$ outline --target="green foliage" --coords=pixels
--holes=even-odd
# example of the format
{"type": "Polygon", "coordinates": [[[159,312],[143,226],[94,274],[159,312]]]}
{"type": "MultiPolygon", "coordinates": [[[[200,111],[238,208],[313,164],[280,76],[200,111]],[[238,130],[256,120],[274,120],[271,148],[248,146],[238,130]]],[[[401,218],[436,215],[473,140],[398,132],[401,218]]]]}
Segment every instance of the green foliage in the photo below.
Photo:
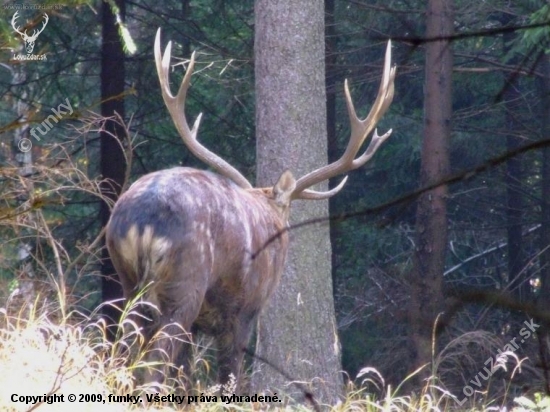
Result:
{"type": "Polygon", "coordinates": [[[529,399],[528,397],[522,396],[515,399],[514,398],[514,402],[518,404],[521,408],[515,408],[514,411],[521,412],[541,412],[546,411],[550,409],[550,397],[542,393],[538,392],[534,396],[534,400],[529,399]]]}
{"type": "Polygon", "coordinates": [[[521,40],[521,45],[529,50],[535,49],[540,47],[544,49],[545,53],[550,53],[550,4],[546,4],[531,15],[528,20],[530,25],[537,26],[524,31],[521,40]]]}

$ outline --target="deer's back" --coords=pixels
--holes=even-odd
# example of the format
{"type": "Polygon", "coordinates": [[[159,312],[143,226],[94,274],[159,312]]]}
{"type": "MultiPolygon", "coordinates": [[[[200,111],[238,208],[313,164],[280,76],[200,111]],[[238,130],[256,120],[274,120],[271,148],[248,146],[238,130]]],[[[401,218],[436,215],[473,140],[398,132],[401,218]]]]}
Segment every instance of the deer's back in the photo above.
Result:
{"type": "Polygon", "coordinates": [[[273,210],[265,196],[256,192],[250,192],[237,186],[229,180],[213,173],[180,167],[149,174],[136,181],[119,200],[113,210],[106,234],[109,252],[121,280],[126,297],[131,298],[139,290],[147,286],[147,299],[158,306],[161,310],[181,306],[181,299],[201,300],[188,305],[202,307],[197,323],[204,328],[213,327],[213,318],[220,315],[220,311],[231,311],[237,307],[254,311],[262,306],[274,289],[283,267],[288,240],[286,233],[268,244],[286,225],[273,210]]]}

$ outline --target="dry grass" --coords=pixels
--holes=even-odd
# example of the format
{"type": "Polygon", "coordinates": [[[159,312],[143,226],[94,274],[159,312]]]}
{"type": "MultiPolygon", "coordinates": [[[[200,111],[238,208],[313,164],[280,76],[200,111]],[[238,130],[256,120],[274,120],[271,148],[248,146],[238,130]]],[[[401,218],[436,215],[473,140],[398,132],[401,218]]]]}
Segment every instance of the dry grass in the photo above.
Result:
{"type": "MultiPolygon", "coordinates": [[[[234,387],[231,383],[225,388],[207,385],[205,381],[195,380],[191,392],[196,394],[196,400],[189,405],[186,399],[182,405],[172,401],[157,403],[147,401],[147,395],[182,395],[186,393],[184,387],[189,385],[180,368],[174,368],[175,373],[167,384],[137,385],[133,373],[160,366],[144,359],[149,346],[143,346],[144,340],[137,325],[131,319],[133,314],[132,310],[124,314],[118,338],[114,343],[108,342],[105,325],[102,321],[94,322],[89,318],[72,325],[70,319],[83,319],[82,315],[74,314],[65,319],[52,321],[45,311],[39,314],[25,306],[18,315],[8,315],[7,308],[0,308],[1,323],[0,334],[0,372],[0,404],[0,411],[75,411],[183,410],[212,411],[229,407],[219,396],[219,392],[231,397],[234,387]],[[42,399],[29,404],[12,401],[12,395],[23,396],[53,395],[63,395],[64,402],[49,404],[42,399]],[[131,402],[109,403],[109,395],[132,395],[136,404],[131,402]],[[102,395],[95,401],[79,402],[81,395],[102,395]],[[200,402],[200,395],[209,397],[215,402],[200,402]],[[68,395],[76,395],[76,403],[68,402],[68,395]]],[[[199,375],[205,376],[208,369],[208,363],[204,356],[205,347],[196,344],[193,365],[199,375]]],[[[268,407],[259,403],[231,404],[231,410],[264,410],[268,407]]],[[[164,339],[169,338],[161,333],[153,339],[164,339]]]]}
{"type": "MultiPolygon", "coordinates": [[[[44,411],[73,411],[77,409],[83,411],[91,411],[98,410],[97,404],[89,403],[72,404],[68,402],[52,404],[43,403],[32,405],[12,402],[12,394],[25,395],[63,394],[66,400],[69,394],[100,394],[106,397],[112,390],[109,386],[107,377],[114,372],[105,370],[104,353],[94,350],[94,345],[88,339],[84,328],[67,325],[57,325],[49,321],[45,315],[34,319],[7,318],[3,320],[7,326],[0,331],[0,371],[0,411],[25,411],[33,409],[44,411]]],[[[125,405],[117,404],[104,404],[101,409],[105,411],[126,411],[125,405]]],[[[120,387],[124,387],[123,382],[129,379],[126,371],[118,370],[116,378],[120,387]]],[[[4,309],[2,315],[7,316],[4,309]]]]}
{"type": "MultiPolygon", "coordinates": [[[[0,331],[0,410],[5,411],[100,411],[173,410],[214,411],[230,409],[237,411],[290,410],[311,410],[308,405],[300,406],[271,407],[267,404],[248,402],[228,405],[221,400],[218,390],[227,395],[232,395],[232,388],[209,387],[200,382],[194,382],[193,393],[217,397],[215,402],[194,402],[189,406],[186,401],[181,405],[171,402],[147,404],[146,395],[154,393],[184,395],[182,375],[177,376],[167,385],[151,388],[136,385],[133,376],[136,369],[154,366],[146,364],[140,350],[143,339],[132,321],[124,321],[125,331],[114,344],[107,341],[103,323],[86,319],[75,324],[69,322],[69,318],[52,321],[45,312],[40,314],[27,308],[19,316],[7,315],[7,308],[0,308],[3,326],[0,331]],[[27,404],[11,401],[14,394],[26,396],[49,395],[54,394],[64,395],[65,402],[50,404],[45,403],[27,404]],[[108,403],[109,395],[142,395],[137,405],[130,402],[108,403]],[[79,396],[86,395],[101,395],[106,402],[78,402],[79,396]],[[68,395],[77,395],[77,403],[71,403],[67,401],[68,395]],[[135,361],[128,363],[124,360],[132,357],[135,361]]],[[[458,407],[452,394],[435,384],[436,378],[430,378],[418,393],[403,393],[403,387],[420,369],[409,376],[396,388],[387,385],[381,375],[373,368],[364,368],[358,376],[357,384],[349,383],[346,389],[346,398],[337,405],[327,405],[322,409],[336,412],[345,411],[415,411],[428,412],[451,411],[508,411],[501,406],[476,405],[462,408],[458,407]]],[[[550,410],[550,399],[537,395],[534,399],[520,398],[512,411],[519,412],[550,410]]],[[[195,356],[196,364],[203,367],[207,364],[201,351],[195,356]]]]}

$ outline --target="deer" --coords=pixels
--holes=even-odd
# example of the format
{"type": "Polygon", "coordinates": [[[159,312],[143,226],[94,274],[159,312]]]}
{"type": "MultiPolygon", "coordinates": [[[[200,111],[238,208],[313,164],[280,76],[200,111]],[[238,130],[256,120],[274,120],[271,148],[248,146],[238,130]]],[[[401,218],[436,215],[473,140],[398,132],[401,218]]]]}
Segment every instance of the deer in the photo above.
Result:
{"type": "Polygon", "coordinates": [[[49,16],[45,13],[43,14],[44,20],[41,29],[37,30],[34,30],[31,36],[28,35],[26,29],[23,33],[18,26],[17,28],[16,22],[18,17],[18,11],[16,11],[11,20],[11,24],[15,32],[19,34],[25,42],[25,46],[27,54],[31,54],[34,50],[35,42],[39,35],[45,28],[49,20],[49,16]]]}
{"type": "MultiPolygon", "coordinates": [[[[185,115],[186,98],[195,62],[195,52],[191,56],[187,70],[176,95],[172,95],[168,74],[171,58],[171,41],[161,54],[161,32],[159,28],[154,42],[154,57],[164,103],[182,140],[192,154],[212,168],[215,172],[186,167],[176,167],[150,173],[138,179],[116,202],[106,229],[106,245],[128,302],[137,297],[152,303],[143,310],[145,340],[162,330],[170,337],[185,332],[187,339],[155,339],[149,357],[159,363],[175,361],[185,345],[199,332],[213,337],[217,347],[218,382],[225,385],[233,374],[238,389],[241,385],[243,358],[258,316],[274,291],[281,277],[289,244],[289,217],[291,201],[299,199],[312,200],[327,199],[339,192],[347,182],[347,176],[332,190],[318,191],[310,187],[358,168],[367,163],[391,134],[392,129],[380,136],[375,127],[389,107],[393,98],[396,67],[391,67],[391,41],[387,45],[381,81],[377,97],[367,117],[363,120],[357,116],[346,79],[344,89],[351,130],[349,141],[343,154],[338,160],[296,179],[289,170],[284,170],[272,187],[255,188],[239,171],[199,142],[197,136],[202,114],[198,115],[191,129],[185,115]],[[365,152],[357,156],[367,136],[375,130],[365,152]]],[[[156,383],[164,378],[164,370],[157,370],[147,377],[156,383]]]]}

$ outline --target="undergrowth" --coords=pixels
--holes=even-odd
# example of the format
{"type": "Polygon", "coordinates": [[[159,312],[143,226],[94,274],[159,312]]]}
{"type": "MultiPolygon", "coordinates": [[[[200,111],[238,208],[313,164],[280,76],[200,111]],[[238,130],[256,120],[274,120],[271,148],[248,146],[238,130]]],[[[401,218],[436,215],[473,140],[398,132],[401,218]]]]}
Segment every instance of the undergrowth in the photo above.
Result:
{"type": "MultiPolygon", "coordinates": [[[[414,372],[395,388],[385,383],[383,377],[373,368],[363,368],[355,381],[347,383],[345,399],[335,405],[296,405],[285,399],[277,405],[258,402],[231,402],[221,396],[231,397],[233,388],[206,385],[207,380],[192,382],[192,391],[188,390],[190,382],[184,379],[181,368],[175,368],[176,373],[167,384],[151,386],[138,385],[134,377],[140,369],[159,366],[147,363],[143,355],[146,351],[140,331],[135,322],[130,321],[132,312],[125,313],[115,342],[108,341],[105,325],[96,314],[87,317],[71,312],[64,319],[27,307],[14,314],[9,315],[9,307],[2,307],[0,311],[0,411],[139,411],[144,410],[167,411],[183,410],[192,411],[213,411],[224,410],[247,411],[284,410],[373,411],[512,411],[516,412],[539,411],[550,411],[550,398],[537,394],[532,398],[520,397],[510,406],[500,405],[493,401],[459,406],[455,396],[437,384],[437,378],[431,377],[418,392],[404,393],[406,385],[421,369],[414,372]],[[53,394],[63,397],[63,402],[47,403],[53,394]],[[189,405],[188,398],[181,398],[187,393],[194,393],[195,399],[189,405]],[[35,396],[28,404],[24,403],[25,396],[35,396]],[[68,402],[69,395],[76,395],[76,402],[68,402]],[[121,402],[113,402],[113,396],[120,396],[121,402]],[[165,402],[154,402],[156,394],[165,402]],[[49,397],[38,399],[41,394],[49,397]]],[[[209,365],[204,349],[197,349],[194,365],[207,371],[209,365]]]]}

